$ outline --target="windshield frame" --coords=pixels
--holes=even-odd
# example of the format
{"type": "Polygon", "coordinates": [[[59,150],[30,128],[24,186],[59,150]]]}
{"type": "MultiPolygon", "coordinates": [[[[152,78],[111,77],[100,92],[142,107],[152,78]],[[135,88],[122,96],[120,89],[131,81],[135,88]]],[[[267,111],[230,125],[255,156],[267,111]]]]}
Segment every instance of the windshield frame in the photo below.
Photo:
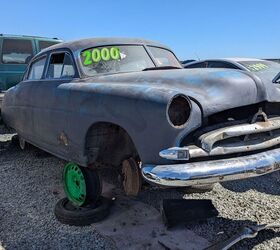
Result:
{"type": "Polygon", "coordinates": [[[178,62],[179,65],[183,68],[180,62],[174,53],[169,49],[165,47],[157,46],[148,44],[130,43],[112,43],[114,44],[109,43],[107,44],[95,46],[88,46],[84,48],[75,51],[74,54],[79,70],[80,76],[82,78],[96,77],[104,75],[120,74],[124,73],[141,72],[143,71],[138,71],[117,72],[99,73],[91,76],[86,74],[83,67],[84,67],[82,63],[81,53],[86,50],[90,49],[103,47],[118,46],[138,46],[143,47],[145,51],[151,60],[154,65],[155,68],[160,66],[149,49],[149,47],[153,47],[165,50],[171,53],[178,62]]]}
{"type": "Polygon", "coordinates": [[[177,61],[178,62],[178,66],[183,69],[184,68],[181,63],[179,59],[177,57],[173,51],[167,48],[162,47],[153,45],[146,45],[146,50],[148,50],[148,53],[151,54],[152,57],[154,62],[156,65],[156,67],[160,67],[162,66],[158,64],[156,59],[154,58],[153,54],[149,48],[151,47],[165,50],[171,53],[177,61]]]}

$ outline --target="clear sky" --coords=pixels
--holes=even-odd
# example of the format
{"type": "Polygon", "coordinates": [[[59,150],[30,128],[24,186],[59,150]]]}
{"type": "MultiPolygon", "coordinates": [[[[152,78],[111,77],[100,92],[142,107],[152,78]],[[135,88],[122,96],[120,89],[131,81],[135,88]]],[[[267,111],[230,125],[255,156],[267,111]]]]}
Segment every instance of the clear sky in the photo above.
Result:
{"type": "Polygon", "coordinates": [[[140,1],[130,0],[67,0],[1,0],[0,33],[36,35],[61,38],[65,40],[69,40],[92,37],[136,37],[160,41],[172,48],[180,59],[199,59],[225,57],[254,57],[273,58],[280,57],[280,0],[274,0],[155,0],[144,0],[140,1]]]}

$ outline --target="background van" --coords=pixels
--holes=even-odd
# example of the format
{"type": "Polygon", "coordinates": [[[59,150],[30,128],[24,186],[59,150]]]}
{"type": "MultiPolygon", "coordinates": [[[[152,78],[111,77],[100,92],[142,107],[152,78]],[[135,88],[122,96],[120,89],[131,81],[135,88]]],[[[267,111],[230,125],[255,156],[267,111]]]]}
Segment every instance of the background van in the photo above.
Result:
{"type": "Polygon", "coordinates": [[[63,41],[56,38],[48,38],[32,36],[26,36],[8,35],[0,34],[0,92],[6,90],[11,87],[17,84],[21,79],[24,73],[28,63],[33,56],[43,49],[63,41]]]}

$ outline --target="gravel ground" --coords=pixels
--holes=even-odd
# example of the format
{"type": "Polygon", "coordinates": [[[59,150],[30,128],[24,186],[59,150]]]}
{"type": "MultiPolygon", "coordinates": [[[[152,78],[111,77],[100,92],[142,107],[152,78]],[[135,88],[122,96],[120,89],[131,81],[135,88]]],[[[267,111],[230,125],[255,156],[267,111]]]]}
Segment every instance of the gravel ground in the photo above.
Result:
{"type": "MultiPolygon", "coordinates": [[[[0,250],[1,245],[7,249],[75,249],[79,248],[90,249],[115,249],[111,240],[102,236],[91,226],[82,228],[63,225],[56,221],[53,212],[54,204],[64,195],[60,192],[62,168],[65,162],[32,147],[26,151],[22,151],[14,143],[0,142],[0,195],[1,199],[0,206],[0,250]]],[[[215,185],[213,191],[202,194],[191,194],[184,195],[180,190],[165,190],[154,188],[147,188],[139,195],[138,199],[153,206],[158,209],[162,198],[178,198],[182,197],[200,199],[211,199],[219,212],[219,216],[202,223],[187,225],[188,229],[214,243],[218,241],[223,240],[237,232],[240,227],[260,223],[279,222],[280,214],[280,191],[279,187],[280,172],[265,176],[246,180],[215,185]]],[[[280,249],[280,230],[267,230],[259,233],[256,238],[245,240],[237,244],[233,249],[280,249]]],[[[0,135],[9,132],[0,125],[0,135]]]]}
{"type": "MultiPolygon", "coordinates": [[[[60,193],[61,185],[62,168],[65,162],[37,149],[32,147],[25,151],[21,151],[18,146],[13,143],[7,144],[0,144],[0,195],[1,199],[0,204],[0,250],[2,245],[6,249],[108,249],[115,249],[113,242],[97,233],[93,226],[89,226],[81,228],[62,225],[55,219],[53,211],[55,203],[64,195],[60,193]]],[[[0,131],[5,130],[1,127],[0,131]]]]}

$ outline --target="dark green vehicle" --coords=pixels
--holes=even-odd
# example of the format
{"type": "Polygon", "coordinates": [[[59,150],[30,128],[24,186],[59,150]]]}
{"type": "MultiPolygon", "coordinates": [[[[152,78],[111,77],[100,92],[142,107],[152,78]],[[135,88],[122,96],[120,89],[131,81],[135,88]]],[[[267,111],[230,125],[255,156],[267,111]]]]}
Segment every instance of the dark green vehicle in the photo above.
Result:
{"type": "Polygon", "coordinates": [[[48,38],[32,36],[24,36],[10,35],[0,34],[0,92],[6,90],[11,87],[17,84],[21,79],[24,73],[28,63],[32,57],[43,49],[58,43],[63,42],[56,38],[48,38]]]}

